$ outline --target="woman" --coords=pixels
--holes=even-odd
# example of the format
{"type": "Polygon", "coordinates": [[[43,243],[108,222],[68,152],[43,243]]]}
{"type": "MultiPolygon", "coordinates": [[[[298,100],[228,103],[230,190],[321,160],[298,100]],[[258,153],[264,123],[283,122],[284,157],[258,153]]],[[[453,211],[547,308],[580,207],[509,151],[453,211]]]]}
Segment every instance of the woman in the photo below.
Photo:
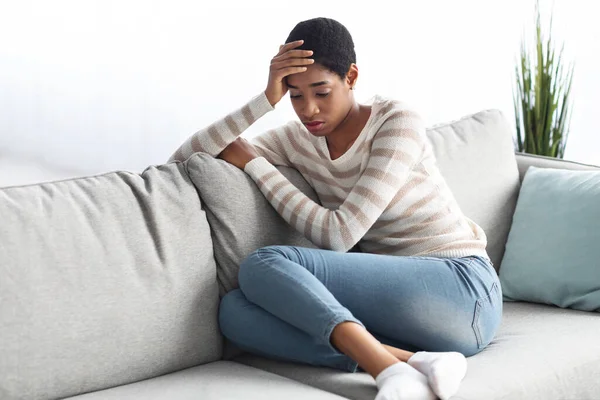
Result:
{"type": "Polygon", "coordinates": [[[354,371],[359,366],[374,377],[379,390],[377,400],[448,398],[456,393],[467,369],[465,357],[478,353],[492,341],[501,319],[502,308],[500,284],[486,251],[486,236],[480,227],[464,216],[438,169],[420,117],[402,103],[376,96],[369,106],[357,103],[352,92],[359,76],[352,38],[345,27],[332,19],[320,18],[299,22],[272,61],[267,89],[240,109],[191,136],[170,159],[182,161],[199,150],[218,157],[246,171],[280,215],[321,249],[274,245],[254,251],[240,266],[238,290],[233,290],[222,299],[219,318],[223,335],[245,350],[265,356],[354,371]],[[259,135],[251,144],[237,136],[258,119],[272,109],[288,91],[298,120],[259,135]],[[316,191],[323,206],[315,203],[295,188],[273,165],[285,165],[297,169],[316,191]]]}

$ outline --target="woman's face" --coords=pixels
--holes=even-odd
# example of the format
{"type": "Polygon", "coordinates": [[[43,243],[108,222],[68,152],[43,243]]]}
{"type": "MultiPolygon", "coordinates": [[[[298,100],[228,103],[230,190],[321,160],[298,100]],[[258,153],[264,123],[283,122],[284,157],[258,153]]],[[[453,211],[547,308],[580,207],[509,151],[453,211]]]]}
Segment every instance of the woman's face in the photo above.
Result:
{"type": "Polygon", "coordinates": [[[309,66],[305,72],[290,75],[286,77],[291,101],[295,111],[301,121],[314,136],[326,136],[333,132],[348,114],[354,103],[354,98],[348,79],[342,81],[341,77],[316,63],[309,66]]]}

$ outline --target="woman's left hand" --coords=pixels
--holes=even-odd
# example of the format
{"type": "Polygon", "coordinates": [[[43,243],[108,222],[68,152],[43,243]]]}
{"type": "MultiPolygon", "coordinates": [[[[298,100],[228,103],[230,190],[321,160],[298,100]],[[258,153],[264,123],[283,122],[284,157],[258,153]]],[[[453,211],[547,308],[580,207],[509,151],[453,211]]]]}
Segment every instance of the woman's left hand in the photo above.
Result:
{"type": "Polygon", "coordinates": [[[217,157],[243,170],[248,162],[252,161],[255,158],[260,157],[253,145],[246,141],[244,138],[239,137],[224,149],[217,157]]]}

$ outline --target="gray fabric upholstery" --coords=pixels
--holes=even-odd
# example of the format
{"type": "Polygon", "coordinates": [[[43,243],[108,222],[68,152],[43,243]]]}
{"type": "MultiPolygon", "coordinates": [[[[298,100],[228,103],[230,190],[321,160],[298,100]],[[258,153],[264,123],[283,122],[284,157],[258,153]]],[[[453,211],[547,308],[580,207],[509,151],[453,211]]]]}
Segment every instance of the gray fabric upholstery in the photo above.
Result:
{"type": "MultiPolygon", "coordinates": [[[[196,153],[187,160],[189,176],[198,189],[212,232],[215,256],[218,267],[217,275],[219,283],[221,296],[238,286],[237,277],[240,263],[253,251],[261,247],[274,244],[292,245],[310,247],[317,247],[288,224],[269,203],[251,178],[238,168],[220,159],[216,159],[205,153],[196,153]]],[[[297,187],[318,203],[318,198],[314,191],[297,171],[291,168],[281,166],[277,168],[297,187]]]]}
{"type": "Polygon", "coordinates": [[[457,121],[432,127],[426,131],[432,144],[441,172],[464,213],[483,228],[488,238],[487,250],[497,270],[500,266],[517,199],[519,187],[519,176],[512,141],[512,130],[503,114],[498,111],[490,110],[465,117],[457,121]]]}
{"type": "Polygon", "coordinates": [[[589,165],[570,161],[557,159],[553,158],[527,154],[523,153],[517,153],[516,156],[520,177],[521,183],[528,168],[531,166],[542,168],[550,168],[576,170],[595,170],[600,169],[600,166],[589,165]]]}
{"type": "Polygon", "coordinates": [[[35,185],[0,189],[0,400],[57,398],[141,380],[220,359],[222,339],[217,324],[218,292],[210,231],[195,188],[185,172],[183,163],[147,168],[142,174],[120,172],[78,179],[35,185]]]}
{"type": "Polygon", "coordinates": [[[307,399],[316,400],[329,400],[344,399],[342,397],[314,388],[280,376],[233,362],[220,361],[210,364],[192,368],[144,381],[70,398],[72,400],[205,400],[303,400],[307,399]]]}
{"type": "Polygon", "coordinates": [[[268,359],[246,353],[235,358],[233,360],[242,364],[257,368],[295,380],[322,390],[337,394],[346,398],[356,400],[373,400],[377,393],[375,381],[371,376],[364,372],[350,373],[345,371],[341,371],[325,367],[319,367],[289,362],[268,359]]]}
{"type": "MultiPolygon", "coordinates": [[[[532,400],[597,399],[600,392],[600,342],[597,337],[600,330],[600,317],[597,313],[569,310],[543,305],[524,303],[505,303],[503,321],[500,331],[490,346],[480,353],[468,359],[468,372],[454,400],[520,400],[525,399],[532,400]]],[[[269,360],[248,354],[235,358],[238,362],[284,376],[356,400],[372,400],[376,392],[374,381],[367,373],[352,374],[327,368],[318,368],[291,363],[269,360]]]]}

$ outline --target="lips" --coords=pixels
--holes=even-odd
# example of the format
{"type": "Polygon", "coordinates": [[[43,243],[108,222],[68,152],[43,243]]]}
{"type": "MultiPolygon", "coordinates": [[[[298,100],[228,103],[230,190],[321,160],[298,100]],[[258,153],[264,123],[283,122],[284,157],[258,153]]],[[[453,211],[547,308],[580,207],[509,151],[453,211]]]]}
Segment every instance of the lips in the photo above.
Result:
{"type": "Polygon", "coordinates": [[[322,121],[315,121],[311,122],[305,122],[304,124],[308,130],[312,133],[318,132],[322,127],[324,124],[324,122],[322,121]]]}

